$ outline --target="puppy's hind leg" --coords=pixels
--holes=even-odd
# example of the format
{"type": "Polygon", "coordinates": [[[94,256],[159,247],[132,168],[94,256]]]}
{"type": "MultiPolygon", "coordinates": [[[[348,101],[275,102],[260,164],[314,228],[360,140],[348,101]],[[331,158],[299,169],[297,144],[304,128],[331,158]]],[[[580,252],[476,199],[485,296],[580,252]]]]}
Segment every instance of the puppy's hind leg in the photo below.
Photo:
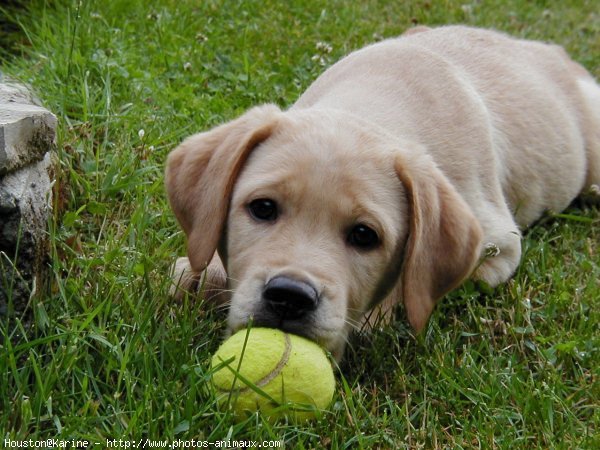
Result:
{"type": "Polygon", "coordinates": [[[477,280],[481,280],[493,287],[508,280],[519,265],[522,251],[521,246],[521,234],[517,225],[507,210],[502,214],[497,212],[494,214],[488,212],[486,215],[487,220],[481,220],[481,224],[484,231],[484,253],[481,260],[472,277],[477,280]]]}
{"type": "Polygon", "coordinates": [[[586,76],[578,79],[578,85],[583,98],[584,120],[584,130],[586,150],[587,168],[586,181],[582,192],[586,199],[590,199],[595,203],[600,204],[600,87],[591,76],[586,76]]]}

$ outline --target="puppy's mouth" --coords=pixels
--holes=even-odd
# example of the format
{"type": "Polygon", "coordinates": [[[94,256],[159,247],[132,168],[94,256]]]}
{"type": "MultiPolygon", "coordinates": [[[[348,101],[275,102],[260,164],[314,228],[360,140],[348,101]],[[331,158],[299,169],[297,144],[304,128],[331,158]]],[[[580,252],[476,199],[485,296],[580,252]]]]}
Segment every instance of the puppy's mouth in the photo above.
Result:
{"type": "MultiPolygon", "coordinates": [[[[315,316],[321,302],[321,294],[311,282],[287,275],[277,275],[266,282],[259,293],[260,299],[247,319],[251,320],[253,326],[275,328],[294,334],[306,337],[319,343],[324,344],[317,334],[315,316]]],[[[233,328],[243,328],[246,324],[239,323],[233,328]]]]}
{"type": "Polygon", "coordinates": [[[272,278],[263,286],[261,299],[262,308],[253,319],[255,325],[280,329],[284,331],[314,339],[315,337],[311,331],[312,317],[320,303],[320,294],[313,284],[307,281],[285,275],[279,275],[272,278]]]}
{"type": "Polygon", "coordinates": [[[351,327],[346,317],[345,302],[336,299],[343,298],[345,293],[333,288],[328,284],[319,285],[320,289],[306,276],[279,272],[270,278],[258,276],[249,277],[238,286],[233,296],[228,319],[228,332],[233,333],[248,326],[274,328],[312,340],[332,353],[337,360],[341,359],[349,331],[351,327]]]}

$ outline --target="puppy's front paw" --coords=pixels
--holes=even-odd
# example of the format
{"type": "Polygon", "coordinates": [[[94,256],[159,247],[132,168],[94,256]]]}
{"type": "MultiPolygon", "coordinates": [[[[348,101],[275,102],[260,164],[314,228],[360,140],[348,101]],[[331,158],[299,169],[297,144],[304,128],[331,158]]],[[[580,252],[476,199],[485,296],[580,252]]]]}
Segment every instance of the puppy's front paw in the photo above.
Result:
{"type": "Polygon", "coordinates": [[[365,315],[362,320],[361,330],[366,330],[370,331],[383,328],[389,325],[394,321],[397,304],[397,299],[400,298],[400,294],[396,288],[382,302],[375,306],[368,312],[365,315]]]}
{"type": "Polygon", "coordinates": [[[210,263],[204,271],[198,272],[193,270],[188,257],[181,257],[176,260],[171,273],[172,282],[169,293],[171,297],[177,300],[183,299],[186,294],[196,295],[200,290],[204,295],[205,300],[219,304],[225,304],[229,299],[228,290],[226,289],[227,277],[225,270],[221,261],[216,253],[210,263]]]}
{"type": "Polygon", "coordinates": [[[171,272],[171,278],[172,282],[169,291],[169,295],[176,300],[181,300],[187,294],[193,294],[197,293],[201,276],[201,273],[192,270],[188,257],[179,257],[176,261],[171,272]]]}

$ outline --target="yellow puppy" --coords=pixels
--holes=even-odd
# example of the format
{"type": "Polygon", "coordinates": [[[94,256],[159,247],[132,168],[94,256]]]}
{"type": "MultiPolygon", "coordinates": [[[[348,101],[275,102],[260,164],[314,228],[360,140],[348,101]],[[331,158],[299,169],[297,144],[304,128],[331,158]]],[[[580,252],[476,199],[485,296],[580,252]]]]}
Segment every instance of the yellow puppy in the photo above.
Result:
{"type": "Polygon", "coordinates": [[[600,89],[591,76],[556,46],[514,39],[496,32],[456,26],[431,29],[421,28],[354,52],[324,72],[287,112],[271,105],[254,108],[236,120],[187,139],[169,155],[165,182],[172,207],[188,239],[188,257],[179,259],[173,276],[179,289],[190,290],[206,270],[206,286],[223,301],[229,301],[229,331],[239,330],[252,318],[255,325],[276,327],[314,339],[341,358],[348,333],[363,322],[366,314],[376,306],[387,314],[396,303],[403,302],[410,322],[417,331],[424,327],[437,300],[471,276],[495,285],[508,279],[519,264],[521,231],[547,210],[561,211],[583,190],[600,184],[600,89]],[[479,264],[486,245],[497,249],[496,255],[479,264]],[[233,293],[230,298],[223,294],[225,287],[233,293]]]}

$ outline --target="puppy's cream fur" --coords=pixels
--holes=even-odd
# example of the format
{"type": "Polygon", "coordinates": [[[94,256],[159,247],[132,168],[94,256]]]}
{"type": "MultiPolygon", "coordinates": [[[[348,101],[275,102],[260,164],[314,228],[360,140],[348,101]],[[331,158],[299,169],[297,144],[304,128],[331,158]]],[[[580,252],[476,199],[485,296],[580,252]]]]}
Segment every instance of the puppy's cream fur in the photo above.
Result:
{"type": "Polygon", "coordinates": [[[321,75],[287,112],[271,105],[254,108],[239,118],[207,132],[190,137],[169,155],[165,180],[170,203],[188,239],[188,258],[179,258],[174,274],[179,292],[191,289],[202,277],[215,294],[230,288],[229,329],[235,332],[252,318],[255,324],[280,327],[316,340],[341,357],[349,330],[362,324],[372,307],[388,313],[398,301],[403,302],[410,324],[418,331],[425,326],[436,301],[471,275],[493,286],[508,279],[520,262],[520,233],[546,210],[561,211],[583,190],[600,184],[600,88],[589,74],[556,46],[514,39],[497,32],[455,26],[432,29],[419,27],[398,38],[381,42],[350,54],[321,75]],[[266,282],[279,274],[306,281],[319,291],[319,308],[301,319],[276,321],[267,310],[261,295],[266,282]],[[382,243],[367,252],[350,246],[346,231],[359,222],[375,229],[382,243]],[[278,219],[270,224],[254,220],[248,212],[248,203],[259,198],[273,199],[280,208],[278,219]],[[500,253],[482,260],[483,249],[492,244],[500,253]]]}

